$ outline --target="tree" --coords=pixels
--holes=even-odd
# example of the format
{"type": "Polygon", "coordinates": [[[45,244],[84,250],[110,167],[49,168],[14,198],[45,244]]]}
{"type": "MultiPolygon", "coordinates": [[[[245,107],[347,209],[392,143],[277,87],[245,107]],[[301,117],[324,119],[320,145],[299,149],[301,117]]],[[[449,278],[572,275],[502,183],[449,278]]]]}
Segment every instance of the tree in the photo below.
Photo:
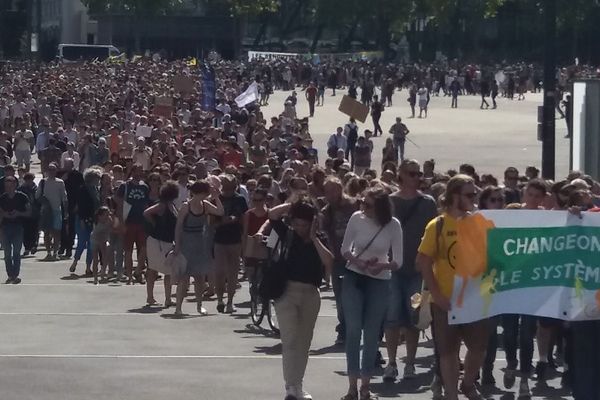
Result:
{"type": "Polygon", "coordinates": [[[136,53],[141,51],[141,27],[143,19],[151,16],[162,15],[166,15],[184,4],[183,0],[82,0],[83,4],[87,6],[90,14],[106,14],[111,15],[122,14],[129,15],[132,19],[132,23],[134,35],[134,45],[136,53]]]}

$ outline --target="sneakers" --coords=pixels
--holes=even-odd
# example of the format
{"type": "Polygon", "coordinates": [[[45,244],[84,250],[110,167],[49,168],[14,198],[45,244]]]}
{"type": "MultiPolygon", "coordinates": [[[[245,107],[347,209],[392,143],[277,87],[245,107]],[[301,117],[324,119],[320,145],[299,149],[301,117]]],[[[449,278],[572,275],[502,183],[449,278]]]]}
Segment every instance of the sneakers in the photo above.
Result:
{"type": "Polygon", "coordinates": [[[516,371],[513,369],[506,369],[504,374],[504,378],[503,380],[504,386],[506,389],[510,389],[514,387],[516,380],[516,371]]]}
{"type": "Polygon", "coordinates": [[[520,383],[519,390],[518,399],[523,399],[521,400],[530,399],[531,397],[531,392],[529,386],[528,379],[526,378],[522,378],[520,383]]]}
{"type": "Polygon", "coordinates": [[[286,395],[284,399],[285,400],[312,400],[312,396],[307,392],[303,390],[301,386],[299,387],[298,387],[291,386],[286,388],[286,395]]]}
{"type": "Polygon", "coordinates": [[[12,284],[18,284],[22,282],[21,278],[17,277],[16,279],[15,277],[12,281],[12,284]]]}
{"type": "Polygon", "coordinates": [[[443,387],[442,382],[440,377],[436,375],[435,374],[432,382],[430,386],[430,391],[431,389],[432,393],[433,400],[439,400],[443,399],[443,387]]]}
{"type": "Polygon", "coordinates": [[[403,378],[404,379],[412,379],[416,377],[415,367],[414,364],[406,364],[404,371],[403,378]]]}
{"type": "Polygon", "coordinates": [[[11,284],[13,282],[13,278],[8,278],[5,282],[5,284],[11,284]]]}
{"type": "Polygon", "coordinates": [[[395,381],[399,374],[398,371],[397,366],[394,364],[388,364],[385,368],[383,374],[383,380],[387,382],[391,382],[395,381]]]}
{"type": "Polygon", "coordinates": [[[296,389],[296,396],[298,400],[311,400],[313,399],[312,395],[307,392],[300,386],[300,387],[296,389]]]}

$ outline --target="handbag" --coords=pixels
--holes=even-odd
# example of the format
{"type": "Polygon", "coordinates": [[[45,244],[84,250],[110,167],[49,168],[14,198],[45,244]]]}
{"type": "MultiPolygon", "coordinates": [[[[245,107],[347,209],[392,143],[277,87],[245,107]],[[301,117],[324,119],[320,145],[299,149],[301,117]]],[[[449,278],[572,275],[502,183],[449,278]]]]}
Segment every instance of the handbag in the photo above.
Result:
{"type": "Polygon", "coordinates": [[[187,265],[187,261],[185,257],[182,253],[175,254],[174,250],[170,250],[167,254],[165,260],[165,264],[171,271],[171,280],[172,284],[177,284],[181,278],[182,278],[186,275],[187,265]]]}
{"type": "Polygon", "coordinates": [[[286,266],[287,258],[293,237],[293,232],[288,230],[285,241],[279,238],[272,252],[268,262],[263,271],[263,276],[258,288],[259,296],[264,300],[277,300],[284,294],[287,284],[287,277],[286,266]]]}
{"type": "Polygon", "coordinates": [[[268,259],[269,254],[268,253],[268,249],[262,239],[255,236],[248,236],[246,242],[244,253],[244,257],[253,259],[264,260],[268,259]]]}
{"type": "Polygon", "coordinates": [[[411,296],[411,307],[412,311],[411,316],[412,323],[414,327],[420,330],[424,330],[428,329],[432,322],[431,305],[431,295],[424,282],[420,293],[416,293],[411,296]]]}

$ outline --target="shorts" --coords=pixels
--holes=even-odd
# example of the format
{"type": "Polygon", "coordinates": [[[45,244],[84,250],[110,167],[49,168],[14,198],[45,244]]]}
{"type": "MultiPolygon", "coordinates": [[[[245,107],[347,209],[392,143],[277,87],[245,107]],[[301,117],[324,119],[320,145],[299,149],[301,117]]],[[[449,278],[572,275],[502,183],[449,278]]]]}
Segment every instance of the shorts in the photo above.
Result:
{"type": "Polygon", "coordinates": [[[143,224],[131,223],[126,223],[125,226],[124,247],[124,251],[133,251],[134,243],[138,250],[145,247],[146,243],[146,235],[143,224]]]}
{"type": "Polygon", "coordinates": [[[412,319],[411,297],[415,294],[421,292],[422,288],[422,278],[419,274],[411,276],[397,272],[394,272],[389,282],[390,286],[390,293],[387,314],[385,324],[385,328],[409,328],[414,326],[412,319]]]}
{"type": "Polygon", "coordinates": [[[29,149],[25,150],[20,150],[16,149],[15,152],[16,164],[18,165],[27,164],[27,165],[31,163],[31,153],[29,149]]]}

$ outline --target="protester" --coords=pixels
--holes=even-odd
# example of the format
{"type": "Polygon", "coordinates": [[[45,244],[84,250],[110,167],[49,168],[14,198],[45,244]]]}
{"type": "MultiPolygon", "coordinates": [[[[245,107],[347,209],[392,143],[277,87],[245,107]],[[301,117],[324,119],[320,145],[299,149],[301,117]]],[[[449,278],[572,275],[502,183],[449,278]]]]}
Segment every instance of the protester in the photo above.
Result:
{"type": "Polygon", "coordinates": [[[47,177],[41,181],[36,192],[36,199],[42,202],[40,219],[41,229],[44,233],[44,239],[47,255],[44,259],[46,261],[54,261],[58,260],[58,254],[60,247],[61,230],[64,222],[68,219],[67,213],[68,201],[64,181],[56,177],[58,169],[56,162],[51,162],[46,169],[47,177]]]}
{"type": "Polygon", "coordinates": [[[182,206],[177,215],[177,221],[175,231],[175,245],[174,250],[175,254],[182,254],[186,261],[186,268],[184,276],[180,278],[177,284],[177,294],[175,315],[182,316],[182,305],[189,283],[189,278],[193,276],[196,299],[197,310],[200,315],[207,315],[207,310],[202,306],[202,302],[205,282],[213,267],[213,263],[212,234],[208,225],[208,219],[210,215],[220,217],[224,215],[224,211],[219,192],[206,181],[196,181],[190,186],[191,199],[182,206]]]}
{"type": "Polygon", "coordinates": [[[392,272],[402,266],[403,250],[403,235],[400,222],[392,216],[392,208],[388,193],[382,188],[376,187],[366,191],[361,210],[353,214],[348,223],[340,251],[343,256],[348,262],[343,280],[342,298],[346,331],[346,354],[349,385],[348,392],[342,399],[349,400],[357,399],[366,400],[375,398],[370,391],[370,381],[374,374],[375,362],[381,327],[383,323],[389,299],[389,282],[392,272]],[[362,363],[360,353],[361,336],[363,340],[362,363]],[[358,379],[362,380],[359,391],[358,379]],[[391,251],[392,259],[388,258],[391,251]]]}
{"type": "Polygon", "coordinates": [[[451,400],[458,400],[459,360],[460,341],[464,341],[467,348],[463,381],[460,386],[460,391],[469,399],[480,398],[475,382],[484,360],[489,334],[489,324],[487,320],[461,325],[449,325],[448,316],[454,281],[454,269],[449,259],[449,249],[456,241],[457,221],[473,210],[476,193],[473,178],[459,174],[450,179],[441,201],[443,212],[442,216],[432,220],[427,226],[417,254],[416,264],[433,298],[432,308],[435,348],[439,355],[441,372],[446,399],[451,400]]]}
{"type": "Polygon", "coordinates": [[[168,308],[173,305],[171,298],[171,276],[172,272],[166,263],[166,257],[169,251],[173,249],[175,238],[175,232],[178,212],[174,202],[178,199],[179,191],[178,184],[172,181],[168,181],[160,187],[159,202],[144,211],[144,217],[146,221],[146,230],[147,236],[146,243],[148,270],[146,277],[147,294],[146,305],[151,306],[157,304],[154,295],[154,285],[159,273],[164,274],[164,288],[165,296],[164,307],[168,308]]]}
{"type": "Polygon", "coordinates": [[[321,303],[319,288],[324,276],[331,273],[333,262],[333,255],[317,234],[317,209],[308,201],[300,199],[273,208],[269,212],[270,225],[277,234],[281,243],[285,243],[286,249],[285,265],[287,282],[285,292],[275,303],[275,307],[281,333],[283,371],[287,400],[313,399],[303,388],[303,380],[309,356],[309,351],[314,329],[321,303]],[[285,214],[289,219],[289,226],[281,221],[285,214]]]}
{"type": "Polygon", "coordinates": [[[419,163],[415,160],[406,160],[399,166],[399,177],[401,189],[390,196],[395,217],[399,220],[402,226],[403,238],[403,263],[399,270],[393,272],[390,282],[390,295],[385,334],[388,353],[388,362],[383,375],[384,380],[395,380],[398,375],[396,360],[397,348],[400,343],[400,334],[403,333],[407,349],[407,353],[403,375],[404,379],[410,379],[415,377],[415,360],[420,331],[414,328],[414,323],[411,317],[412,313],[411,300],[412,296],[422,291],[422,277],[415,267],[415,260],[420,241],[426,226],[437,214],[437,206],[435,200],[419,191],[421,174],[419,163]]]}
{"type": "Polygon", "coordinates": [[[4,252],[4,258],[7,276],[6,284],[19,284],[21,281],[20,274],[21,260],[21,250],[24,238],[23,219],[29,217],[31,212],[31,207],[29,199],[25,193],[17,190],[18,183],[16,177],[6,177],[5,182],[5,192],[0,197],[0,209],[2,240],[2,245],[4,252]]]}

